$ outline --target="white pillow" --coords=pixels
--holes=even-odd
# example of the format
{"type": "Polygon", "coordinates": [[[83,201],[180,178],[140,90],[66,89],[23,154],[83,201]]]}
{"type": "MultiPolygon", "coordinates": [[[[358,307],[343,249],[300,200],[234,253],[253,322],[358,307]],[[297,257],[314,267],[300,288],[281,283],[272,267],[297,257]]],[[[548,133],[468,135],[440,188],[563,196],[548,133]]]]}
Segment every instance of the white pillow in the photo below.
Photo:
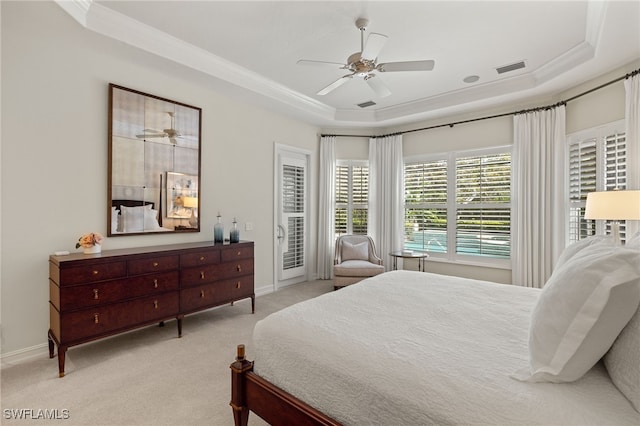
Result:
{"type": "Polygon", "coordinates": [[[614,384],[627,398],[632,404],[636,410],[640,412],[640,307],[621,332],[604,358],[604,363],[614,384]]]}
{"type": "Polygon", "coordinates": [[[514,375],[516,379],[534,382],[569,382],[577,380],[584,374],[604,355],[635,312],[640,302],[640,252],[624,248],[596,244],[581,250],[554,273],[546,284],[532,313],[529,335],[529,368],[514,375]]]}
{"type": "Polygon", "coordinates": [[[115,206],[112,206],[111,211],[111,228],[112,232],[119,232],[118,228],[119,210],[117,210],[115,206]]]}
{"type": "Polygon", "coordinates": [[[578,253],[585,248],[595,244],[604,244],[612,246],[614,245],[613,238],[609,235],[595,235],[582,239],[571,244],[564,249],[557,261],[554,270],[556,270],[578,253]]]}
{"type": "Polygon", "coordinates": [[[157,215],[158,211],[154,209],[146,209],[148,210],[144,210],[144,229],[147,230],[152,229],[156,229],[160,228],[157,218],[157,215]]]}
{"type": "Polygon", "coordinates": [[[151,210],[152,206],[151,203],[143,206],[128,207],[123,205],[120,206],[121,211],[122,229],[123,232],[143,232],[144,228],[145,220],[145,211],[151,210]]]}
{"type": "Polygon", "coordinates": [[[368,242],[364,242],[356,244],[352,244],[343,240],[342,247],[341,261],[352,260],[369,260],[368,249],[368,242]]]}

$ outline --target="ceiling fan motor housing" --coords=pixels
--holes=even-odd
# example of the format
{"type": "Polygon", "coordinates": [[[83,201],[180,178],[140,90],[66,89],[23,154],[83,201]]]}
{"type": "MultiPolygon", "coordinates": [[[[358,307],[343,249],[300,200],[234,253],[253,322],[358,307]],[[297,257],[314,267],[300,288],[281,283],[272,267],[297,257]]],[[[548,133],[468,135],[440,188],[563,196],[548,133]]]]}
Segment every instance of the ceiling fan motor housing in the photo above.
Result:
{"type": "Polygon", "coordinates": [[[348,69],[362,77],[369,74],[375,67],[374,61],[371,61],[361,58],[361,52],[357,52],[349,56],[348,60],[348,69]]]}

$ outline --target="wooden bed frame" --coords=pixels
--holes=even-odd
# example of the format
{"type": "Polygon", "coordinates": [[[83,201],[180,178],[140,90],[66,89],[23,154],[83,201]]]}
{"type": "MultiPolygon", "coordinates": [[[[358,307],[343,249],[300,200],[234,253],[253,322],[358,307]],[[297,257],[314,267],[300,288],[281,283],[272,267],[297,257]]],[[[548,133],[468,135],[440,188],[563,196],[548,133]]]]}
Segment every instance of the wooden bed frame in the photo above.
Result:
{"type": "Polygon", "coordinates": [[[245,345],[238,345],[236,361],[231,364],[231,405],[236,426],[247,426],[249,413],[253,412],[271,425],[294,425],[298,426],[315,425],[337,426],[341,424],[304,402],[283,390],[253,372],[253,362],[248,361],[245,357],[245,345]]]}

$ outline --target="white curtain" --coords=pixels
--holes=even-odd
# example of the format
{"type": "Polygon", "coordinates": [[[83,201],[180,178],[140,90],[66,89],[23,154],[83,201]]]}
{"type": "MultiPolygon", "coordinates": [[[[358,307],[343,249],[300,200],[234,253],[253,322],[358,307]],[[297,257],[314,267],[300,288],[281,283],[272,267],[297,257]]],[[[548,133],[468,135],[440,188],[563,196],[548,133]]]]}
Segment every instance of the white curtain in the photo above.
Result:
{"type": "Polygon", "coordinates": [[[382,259],[386,270],[390,269],[391,262],[390,251],[401,250],[403,238],[403,198],[404,192],[402,146],[402,135],[396,135],[378,138],[371,138],[369,142],[369,188],[368,227],[369,233],[375,243],[379,255],[382,259]]]}
{"type": "Polygon", "coordinates": [[[334,209],[335,199],[334,185],[336,169],[335,162],[335,150],[336,136],[322,136],[320,142],[319,196],[318,229],[317,261],[318,275],[318,279],[331,279],[333,272],[333,253],[335,241],[335,224],[334,219],[335,213],[334,209]]]}
{"type": "Polygon", "coordinates": [[[564,247],[565,237],[564,199],[565,137],[565,108],[563,104],[555,108],[514,115],[514,148],[512,162],[512,247],[511,251],[512,271],[512,282],[517,285],[541,288],[552,273],[554,264],[564,247]]]}
{"type": "MultiPolygon", "coordinates": [[[[627,149],[627,189],[640,189],[640,74],[636,74],[624,80],[624,84],[626,96],[625,101],[626,139],[627,149]]],[[[627,235],[632,235],[640,229],[638,221],[629,221],[626,223],[627,229],[627,235]]]]}

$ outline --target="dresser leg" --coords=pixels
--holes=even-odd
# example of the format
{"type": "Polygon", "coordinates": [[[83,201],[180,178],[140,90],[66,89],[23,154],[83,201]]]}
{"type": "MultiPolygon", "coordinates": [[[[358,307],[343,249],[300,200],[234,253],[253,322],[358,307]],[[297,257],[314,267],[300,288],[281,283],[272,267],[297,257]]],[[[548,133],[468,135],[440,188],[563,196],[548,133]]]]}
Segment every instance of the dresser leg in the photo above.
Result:
{"type": "Polygon", "coordinates": [[[54,342],[51,336],[51,334],[49,331],[48,336],[48,341],[49,357],[51,360],[54,356],[54,342]]]}
{"type": "Polygon", "coordinates": [[[59,377],[63,378],[65,374],[64,371],[65,363],[65,359],[67,348],[66,346],[60,346],[59,344],[58,349],[58,357],[59,373],[59,377]]]}
{"type": "Polygon", "coordinates": [[[178,336],[180,339],[182,336],[182,322],[183,316],[178,316],[180,317],[177,317],[178,336]]]}
{"type": "Polygon", "coordinates": [[[165,324],[164,321],[160,321],[162,322],[159,322],[158,326],[160,327],[164,327],[165,324]]]}
{"type": "Polygon", "coordinates": [[[255,312],[255,295],[252,295],[251,297],[252,313],[253,315],[255,312]]]}

